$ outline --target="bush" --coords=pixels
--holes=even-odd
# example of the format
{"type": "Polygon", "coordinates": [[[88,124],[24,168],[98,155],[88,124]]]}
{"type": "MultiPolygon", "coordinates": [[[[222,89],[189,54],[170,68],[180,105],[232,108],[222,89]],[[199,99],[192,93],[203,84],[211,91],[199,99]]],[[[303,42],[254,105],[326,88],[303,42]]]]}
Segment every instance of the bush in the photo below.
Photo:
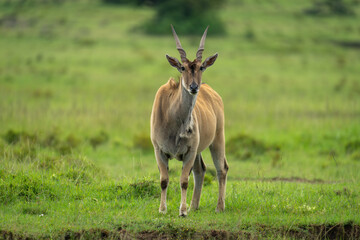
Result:
{"type": "Polygon", "coordinates": [[[222,5],[225,1],[217,0],[201,0],[195,1],[187,0],[183,1],[179,0],[159,0],[155,7],[157,12],[154,18],[144,24],[145,31],[150,34],[167,34],[171,33],[170,28],[170,24],[174,25],[178,33],[182,35],[186,34],[188,35],[201,34],[208,25],[211,26],[210,34],[225,34],[225,26],[220,20],[216,12],[222,5]]]}
{"type": "Polygon", "coordinates": [[[202,33],[207,26],[211,26],[210,34],[215,34],[219,35],[225,33],[225,26],[219,18],[216,11],[223,5],[225,1],[217,0],[199,0],[195,1],[187,0],[115,0],[102,0],[102,2],[106,4],[127,5],[142,6],[140,5],[152,6],[155,8],[157,13],[153,19],[144,23],[140,28],[149,34],[167,34],[171,33],[170,24],[173,24],[176,28],[177,32],[183,35],[198,35],[202,33]]]}
{"type": "Polygon", "coordinates": [[[108,4],[113,4],[118,5],[116,4],[122,5],[126,4],[137,5],[139,6],[144,5],[151,6],[156,4],[161,0],[102,0],[103,3],[108,4]]]}
{"type": "Polygon", "coordinates": [[[306,14],[313,15],[325,16],[330,15],[355,15],[355,12],[353,11],[353,7],[358,4],[358,2],[351,0],[314,0],[313,2],[313,6],[309,8],[304,11],[306,14]]]}

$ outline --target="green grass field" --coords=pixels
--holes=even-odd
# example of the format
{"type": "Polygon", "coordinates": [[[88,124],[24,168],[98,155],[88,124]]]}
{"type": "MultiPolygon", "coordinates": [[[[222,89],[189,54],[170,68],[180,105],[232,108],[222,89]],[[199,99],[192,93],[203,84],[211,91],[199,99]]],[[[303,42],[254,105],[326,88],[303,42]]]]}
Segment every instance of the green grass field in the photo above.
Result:
{"type": "MultiPolygon", "coordinates": [[[[227,151],[229,168],[225,213],[216,214],[217,184],[214,167],[209,152],[204,152],[203,157],[208,167],[199,210],[190,212],[188,218],[179,218],[181,162],[170,160],[170,183],[168,193],[168,213],[164,215],[158,213],[160,198],[159,174],[149,137],[150,113],[156,90],[171,77],[179,77],[178,72],[167,63],[165,54],[179,58],[169,25],[169,34],[164,36],[146,36],[138,30],[140,25],[154,15],[154,10],[147,7],[111,6],[88,0],[55,4],[27,4],[19,8],[15,3],[0,3],[0,239],[41,238],[47,239],[140,238],[306,238],[353,239],[360,238],[360,89],[359,7],[355,9],[359,16],[340,17],[334,16],[316,17],[303,14],[303,10],[311,5],[311,1],[249,1],[229,1],[220,14],[227,27],[227,35],[212,37],[210,25],[204,56],[220,53],[217,62],[203,74],[203,81],[210,85],[222,96],[225,107],[227,151]]],[[[179,36],[188,55],[195,57],[202,32],[197,36],[179,36]]],[[[188,205],[191,200],[193,181],[191,176],[188,194],[188,205]]]]}

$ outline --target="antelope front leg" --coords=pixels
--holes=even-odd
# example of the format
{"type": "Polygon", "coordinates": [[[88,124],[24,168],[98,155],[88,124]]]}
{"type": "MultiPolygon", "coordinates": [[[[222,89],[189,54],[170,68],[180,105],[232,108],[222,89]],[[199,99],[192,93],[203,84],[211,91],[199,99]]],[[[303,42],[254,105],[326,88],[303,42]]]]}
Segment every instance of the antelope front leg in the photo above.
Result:
{"type": "Polygon", "coordinates": [[[192,167],[193,167],[196,155],[196,152],[188,152],[186,156],[184,156],[183,165],[180,181],[181,189],[181,202],[179,211],[179,215],[184,217],[187,216],[186,194],[187,192],[189,177],[192,167]]]}
{"type": "Polygon", "coordinates": [[[161,194],[161,198],[160,203],[159,212],[165,214],[167,210],[166,201],[167,189],[169,180],[168,171],[168,159],[163,152],[162,153],[159,149],[155,148],[155,154],[158,166],[160,173],[161,194]]]}

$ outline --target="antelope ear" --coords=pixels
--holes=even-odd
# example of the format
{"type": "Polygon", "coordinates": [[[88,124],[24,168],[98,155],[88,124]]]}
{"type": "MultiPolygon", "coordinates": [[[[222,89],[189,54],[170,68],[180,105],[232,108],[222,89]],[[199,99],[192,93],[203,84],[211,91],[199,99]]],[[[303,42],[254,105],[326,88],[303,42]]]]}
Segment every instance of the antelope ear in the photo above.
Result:
{"type": "Polygon", "coordinates": [[[180,73],[182,72],[184,68],[181,63],[180,63],[178,59],[171,57],[167,55],[166,56],[166,57],[171,66],[175,67],[176,68],[177,68],[180,73]]]}
{"type": "Polygon", "coordinates": [[[202,71],[205,71],[206,68],[211,66],[212,65],[213,65],[216,60],[218,56],[218,53],[217,53],[214,55],[209,57],[202,63],[201,68],[202,71]]]}

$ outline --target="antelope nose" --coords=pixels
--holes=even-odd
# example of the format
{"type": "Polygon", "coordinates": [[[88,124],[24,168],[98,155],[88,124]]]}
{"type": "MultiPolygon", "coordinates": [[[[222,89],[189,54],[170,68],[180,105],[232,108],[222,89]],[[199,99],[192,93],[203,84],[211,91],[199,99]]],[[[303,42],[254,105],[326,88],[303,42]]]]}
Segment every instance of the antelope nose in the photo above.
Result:
{"type": "Polygon", "coordinates": [[[197,84],[194,82],[192,82],[190,86],[190,90],[192,94],[196,94],[199,90],[199,88],[198,84],[197,84]]]}

